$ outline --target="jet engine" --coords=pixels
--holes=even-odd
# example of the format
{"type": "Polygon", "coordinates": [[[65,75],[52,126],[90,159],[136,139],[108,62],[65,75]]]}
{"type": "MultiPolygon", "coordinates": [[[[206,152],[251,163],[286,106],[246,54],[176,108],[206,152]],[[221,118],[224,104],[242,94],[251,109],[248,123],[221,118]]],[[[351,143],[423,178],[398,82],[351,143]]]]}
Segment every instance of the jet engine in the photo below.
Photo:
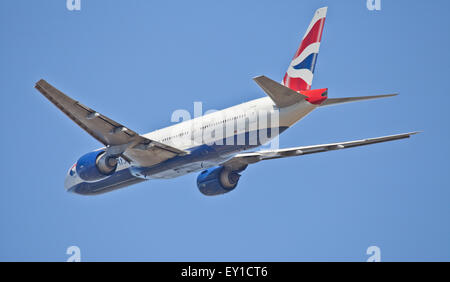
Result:
{"type": "Polygon", "coordinates": [[[223,167],[212,167],[200,173],[197,179],[197,185],[201,193],[205,195],[210,196],[219,195],[227,193],[233,190],[237,186],[240,176],[239,171],[232,171],[223,167]]]}
{"type": "Polygon", "coordinates": [[[77,161],[76,168],[77,173],[80,178],[86,181],[94,181],[102,179],[107,177],[111,175],[116,171],[118,162],[117,158],[110,156],[106,156],[105,151],[99,150],[88,153],[84,155],[77,161]]]}

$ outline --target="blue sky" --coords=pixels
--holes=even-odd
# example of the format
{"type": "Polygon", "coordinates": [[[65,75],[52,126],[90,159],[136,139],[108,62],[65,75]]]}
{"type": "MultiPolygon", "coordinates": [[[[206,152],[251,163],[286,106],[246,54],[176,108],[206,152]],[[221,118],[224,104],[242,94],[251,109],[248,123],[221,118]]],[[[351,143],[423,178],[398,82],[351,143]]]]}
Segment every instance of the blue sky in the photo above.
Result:
{"type": "Polygon", "coordinates": [[[82,11],[67,11],[65,0],[27,1],[0,1],[0,63],[2,139],[2,183],[0,191],[0,261],[66,261],[66,248],[73,245],[80,246],[82,261],[112,260],[175,261],[185,260],[218,261],[226,260],[253,261],[366,261],[366,248],[373,245],[380,247],[383,261],[450,260],[449,110],[450,100],[446,85],[450,71],[449,1],[382,1],[382,11],[367,11],[365,0],[341,1],[82,1],[82,11]],[[263,74],[277,80],[281,79],[315,10],[323,5],[329,7],[313,88],[329,87],[329,98],[400,92],[399,97],[319,109],[282,135],[281,147],[326,143],[419,130],[424,132],[410,139],[348,150],[266,162],[253,165],[245,171],[236,190],[220,197],[205,198],[196,188],[196,174],[165,181],[149,181],[101,196],[89,197],[66,193],[62,184],[67,170],[81,155],[101,145],[62,114],[32,87],[42,77],[80,101],[139,132],[144,133],[169,125],[171,113],[178,108],[193,111],[193,101],[202,101],[205,109],[220,109],[265,95],[250,78],[263,74]]]}

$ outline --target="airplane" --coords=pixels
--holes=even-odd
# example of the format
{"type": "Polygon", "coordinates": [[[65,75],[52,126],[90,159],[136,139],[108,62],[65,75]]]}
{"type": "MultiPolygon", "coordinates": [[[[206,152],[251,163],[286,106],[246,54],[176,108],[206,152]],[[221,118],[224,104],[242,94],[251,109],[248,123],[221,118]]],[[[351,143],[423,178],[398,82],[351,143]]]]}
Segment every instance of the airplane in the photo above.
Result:
{"type": "Polygon", "coordinates": [[[80,157],[67,173],[64,185],[67,191],[85,195],[95,195],[105,193],[151,179],[170,179],[190,173],[201,171],[197,178],[197,185],[200,192],[206,196],[222,195],[235,189],[243,171],[250,165],[261,161],[331,151],[407,138],[419,132],[412,132],[358,140],[289,148],[273,148],[256,151],[251,150],[274,141],[282,133],[317,108],[346,103],[394,96],[398,94],[337,98],[328,98],[328,89],[311,89],[315,66],[320,45],[327,11],[327,6],[315,11],[312,21],[309,25],[281,83],[264,76],[255,77],[254,80],[268,96],[188,120],[142,135],[76,101],[63,93],[44,80],[39,80],[34,87],[72,120],[93,137],[105,146],[80,157]]]}

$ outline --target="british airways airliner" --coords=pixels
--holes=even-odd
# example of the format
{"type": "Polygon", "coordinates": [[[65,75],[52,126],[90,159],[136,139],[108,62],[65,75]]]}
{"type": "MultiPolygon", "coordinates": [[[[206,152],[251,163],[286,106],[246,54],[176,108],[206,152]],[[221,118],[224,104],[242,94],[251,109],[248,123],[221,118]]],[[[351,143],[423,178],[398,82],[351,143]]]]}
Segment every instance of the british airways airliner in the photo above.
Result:
{"type": "Polygon", "coordinates": [[[233,190],[237,185],[242,172],[251,164],[266,160],[324,152],[407,138],[416,133],[414,132],[343,142],[280,149],[272,145],[270,149],[251,151],[257,147],[272,142],[283,132],[317,108],[357,101],[395,96],[395,94],[359,97],[328,98],[328,89],[311,89],[312,81],[327,11],[327,6],[316,11],[281,83],[276,82],[264,76],[254,77],[255,81],[268,96],[257,99],[186,121],[142,135],[74,100],[58,90],[44,80],[37,81],[35,88],[71,119],[94,138],[103,143],[104,147],[85,154],[69,169],[65,181],[65,190],[84,195],[97,195],[151,179],[166,179],[201,171],[197,179],[197,186],[201,193],[208,196],[225,194],[233,190]]]}

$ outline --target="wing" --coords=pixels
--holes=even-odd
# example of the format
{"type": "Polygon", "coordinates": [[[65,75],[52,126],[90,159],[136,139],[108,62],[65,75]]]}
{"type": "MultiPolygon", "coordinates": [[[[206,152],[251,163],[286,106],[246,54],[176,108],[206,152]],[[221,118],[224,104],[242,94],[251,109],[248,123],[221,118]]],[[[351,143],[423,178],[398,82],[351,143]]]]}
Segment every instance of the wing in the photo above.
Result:
{"type": "Polygon", "coordinates": [[[244,168],[249,164],[255,163],[264,160],[274,159],[288,157],[306,155],[308,154],[324,152],[361,146],[390,141],[408,138],[412,135],[419,133],[420,132],[412,132],[387,136],[351,141],[327,144],[307,146],[290,148],[275,150],[270,150],[253,152],[238,154],[221,165],[231,170],[240,170],[244,168]]]}
{"type": "Polygon", "coordinates": [[[108,151],[112,154],[121,155],[129,161],[141,166],[150,166],[179,155],[187,154],[188,152],[151,140],[140,135],[128,128],[78,102],[69,97],[51,85],[44,80],[40,80],[36,84],[35,88],[39,91],[49,100],[72,120],[88,133],[106,146],[108,151]]]}

